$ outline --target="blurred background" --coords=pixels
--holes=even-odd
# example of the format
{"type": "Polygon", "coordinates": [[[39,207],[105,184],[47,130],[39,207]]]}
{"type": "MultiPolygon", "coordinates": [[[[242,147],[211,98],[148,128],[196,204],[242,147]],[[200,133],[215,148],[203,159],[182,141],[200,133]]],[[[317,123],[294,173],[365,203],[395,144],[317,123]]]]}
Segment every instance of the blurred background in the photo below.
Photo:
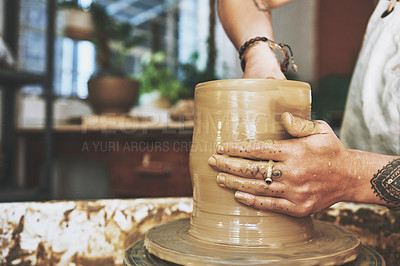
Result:
{"type": "MultiPolygon", "coordinates": [[[[192,192],[188,167],[188,157],[193,125],[193,94],[196,83],[218,79],[241,78],[241,73],[237,52],[226,36],[217,17],[216,0],[94,0],[59,1],[45,0],[2,0],[0,4],[0,110],[1,124],[0,147],[0,201],[8,201],[176,196],[190,196],[192,192]]],[[[309,82],[313,89],[313,119],[325,119],[336,131],[338,136],[348,88],[368,20],[376,4],[375,0],[303,0],[293,2],[272,11],[276,41],[291,44],[299,71],[287,73],[288,78],[309,82]]]]}

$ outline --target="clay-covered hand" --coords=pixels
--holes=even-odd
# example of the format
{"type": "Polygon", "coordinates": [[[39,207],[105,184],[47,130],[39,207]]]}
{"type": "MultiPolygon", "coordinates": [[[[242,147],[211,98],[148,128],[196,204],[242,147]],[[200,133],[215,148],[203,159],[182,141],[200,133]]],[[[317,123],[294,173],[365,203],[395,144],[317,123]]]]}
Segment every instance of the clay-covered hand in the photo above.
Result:
{"type": "Polygon", "coordinates": [[[216,155],[209,157],[209,165],[223,172],[217,175],[217,181],[219,185],[236,191],[235,198],[240,202],[258,209],[284,213],[294,216],[305,216],[325,208],[339,201],[350,200],[352,189],[351,179],[344,178],[343,168],[349,156],[347,151],[327,123],[320,121],[310,121],[295,117],[289,113],[283,113],[282,118],[283,126],[288,133],[297,138],[275,141],[249,141],[225,143],[218,145],[216,155]],[[272,180],[270,185],[265,180],[268,175],[268,169],[272,180]],[[269,169],[270,160],[273,160],[273,167],[269,169]]]}

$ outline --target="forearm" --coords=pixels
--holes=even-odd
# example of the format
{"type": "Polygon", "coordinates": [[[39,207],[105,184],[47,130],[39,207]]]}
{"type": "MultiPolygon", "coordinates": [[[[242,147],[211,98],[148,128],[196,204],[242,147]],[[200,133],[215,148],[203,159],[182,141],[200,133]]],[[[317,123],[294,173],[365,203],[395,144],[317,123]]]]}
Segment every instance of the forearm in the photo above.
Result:
{"type": "MultiPolygon", "coordinates": [[[[266,37],[271,40],[274,40],[272,23],[271,22],[271,16],[269,12],[264,12],[260,11],[252,0],[219,0],[218,3],[219,16],[225,31],[237,50],[246,42],[255,37],[266,37]]],[[[274,53],[267,42],[259,42],[247,49],[242,58],[246,63],[246,67],[243,78],[273,78],[284,79],[285,77],[281,71],[279,63],[274,53]]],[[[278,1],[281,4],[289,1],[288,0],[278,1]]],[[[272,3],[277,1],[268,1],[272,3]]]]}
{"type": "Polygon", "coordinates": [[[269,12],[263,12],[259,11],[252,0],[218,0],[218,9],[219,17],[226,33],[232,42],[238,50],[248,40],[257,36],[264,36],[270,39],[273,39],[273,30],[271,20],[271,16],[269,12]]]}
{"type": "Polygon", "coordinates": [[[348,156],[344,175],[352,180],[351,185],[349,188],[348,195],[350,196],[349,201],[377,204],[388,206],[400,206],[400,178],[400,157],[396,156],[389,156],[354,150],[347,150],[349,156],[348,156]]]}

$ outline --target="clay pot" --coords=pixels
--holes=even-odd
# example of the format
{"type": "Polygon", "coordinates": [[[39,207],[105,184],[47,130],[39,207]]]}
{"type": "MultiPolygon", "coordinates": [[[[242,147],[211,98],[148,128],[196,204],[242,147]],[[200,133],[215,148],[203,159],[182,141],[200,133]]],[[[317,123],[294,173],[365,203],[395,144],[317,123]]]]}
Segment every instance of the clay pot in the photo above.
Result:
{"type": "Polygon", "coordinates": [[[109,76],[105,76],[101,77],[92,77],[88,82],[88,100],[96,114],[121,114],[128,113],[133,106],[137,103],[139,90],[140,85],[138,81],[129,78],[109,76]]]}
{"type": "Polygon", "coordinates": [[[310,98],[310,87],[307,83],[283,80],[251,79],[208,81],[196,86],[193,142],[190,153],[190,169],[193,186],[193,211],[190,220],[184,219],[168,222],[153,228],[147,232],[143,243],[139,241],[137,247],[144,246],[151,257],[138,253],[141,259],[146,256],[153,260],[160,258],[177,264],[192,265],[339,265],[355,260],[359,252],[360,240],[352,233],[336,226],[319,221],[314,221],[309,217],[297,218],[278,213],[261,211],[239,203],[234,198],[234,191],[219,186],[216,181],[217,171],[208,165],[208,158],[216,152],[217,143],[250,140],[279,140],[289,138],[281,125],[280,118],[282,113],[288,111],[299,117],[310,119],[311,107],[310,98]]]}
{"type": "Polygon", "coordinates": [[[309,119],[311,111],[310,94],[310,86],[306,83],[290,81],[274,80],[258,80],[243,79],[239,80],[224,80],[207,82],[197,85],[195,92],[195,119],[193,141],[190,157],[190,168],[194,187],[193,196],[194,208],[190,223],[189,234],[197,239],[221,244],[278,246],[307,241],[313,236],[313,229],[311,217],[295,218],[280,214],[260,211],[238,203],[234,198],[234,191],[222,188],[216,182],[217,172],[206,163],[211,155],[216,153],[216,145],[221,142],[231,141],[281,139],[289,138],[280,124],[280,115],[284,112],[289,111],[298,116],[309,119]]]}
{"type": "Polygon", "coordinates": [[[93,30],[94,29],[91,14],[82,10],[76,9],[65,9],[60,12],[60,23],[62,28],[65,36],[75,40],[90,40],[93,30]]]}

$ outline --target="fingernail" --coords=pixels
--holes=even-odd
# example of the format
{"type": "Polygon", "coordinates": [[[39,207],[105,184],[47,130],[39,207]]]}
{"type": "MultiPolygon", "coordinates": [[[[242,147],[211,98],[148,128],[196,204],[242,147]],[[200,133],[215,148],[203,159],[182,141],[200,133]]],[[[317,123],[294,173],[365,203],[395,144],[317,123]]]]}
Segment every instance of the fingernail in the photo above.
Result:
{"type": "Polygon", "coordinates": [[[223,185],[223,184],[225,181],[225,175],[221,173],[217,175],[217,182],[218,184],[223,185]]]}
{"type": "Polygon", "coordinates": [[[217,147],[217,153],[220,153],[218,154],[224,153],[225,149],[224,151],[224,146],[222,144],[218,144],[217,147]]]}
{"type": "Polygon", "coordinates": [[[213,156],[209,157],[208,162],[209,165],[214,167],[214,165],[215,167],[217,163],[215,158],[216,157],[213,156]]]}
{"type": "Polygon", "coordinates": [[[235,196],[236,200],[246,205],[251,206],[253,204],[254,198],[251,194],[245,193],[240,191],[236,191],[235,194],[235,196]]]}

